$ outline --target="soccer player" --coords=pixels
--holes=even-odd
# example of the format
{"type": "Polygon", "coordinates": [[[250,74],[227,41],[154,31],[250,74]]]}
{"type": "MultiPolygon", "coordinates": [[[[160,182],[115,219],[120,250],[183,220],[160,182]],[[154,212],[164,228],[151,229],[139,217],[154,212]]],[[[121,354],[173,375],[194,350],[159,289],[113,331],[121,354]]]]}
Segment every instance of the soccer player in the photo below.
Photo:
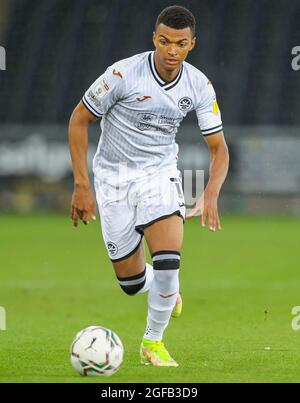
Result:
{"type": "MultiPolygon", "coordinates": [[[[203,73],[184,61],[195,45],[195,18],[189,10],[179,6],[172,6],[163,10],[157,19],[153,35],[154,51],[148,51],[114,63],[92,84],[72,113],[69,128],[69,140],[74,176],[74,189],[71,205],[71,218],[76,228],[80,219],[86,225],[91,218],[96,219],[95,204],[89,180],[87,165],[88,127],[90,122],[101,120],[101,135],[97,151],[93,161],[94,182],[104,240],[121,289],[129,296],[148,291],[148,308],[147,323],[140,350],[142,364],[158,366],[179,366],[167,351],[163,341],[163,335],[171,316],[180,316],[182,303],[179,286],[180,253],[182,245],[185,210],[180,173],[177,168],[178,147],[175,141],[175,136],[181,122],[188,112],[195,110],[201,131],[210,151],[210,177],[204,192],[204,201],[202,207],[202,225],[213,231],[221,229],[217,206],[218,196],[228,170],[228,149],[223,135],[221,116],[212,84],[203,73]],[[152,265],[146,262],[143,241],[144,236],[152,256],[152,265]]],[[[191,218],[200,207],[199,202],[191,213],[191,218]]]]}

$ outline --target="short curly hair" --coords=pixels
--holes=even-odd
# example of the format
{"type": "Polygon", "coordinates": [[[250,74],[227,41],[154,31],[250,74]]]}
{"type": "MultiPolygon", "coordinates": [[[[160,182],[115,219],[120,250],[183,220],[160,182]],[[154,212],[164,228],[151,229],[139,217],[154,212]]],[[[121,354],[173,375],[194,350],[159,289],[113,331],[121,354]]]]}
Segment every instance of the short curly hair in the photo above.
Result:
{"type": "Polygon", "coordinates": [[[169,27],[176,29],[183,29],[189,27],[191,30],[193,36],[195,36],[196,28],[196,21],[194,16],[189,10],[182,6],[174,5],[175,6],[170,6],[164,9],[159,15],[156,22],[155,27],[155,32],[159,24],[163,24],[169,27]]]}

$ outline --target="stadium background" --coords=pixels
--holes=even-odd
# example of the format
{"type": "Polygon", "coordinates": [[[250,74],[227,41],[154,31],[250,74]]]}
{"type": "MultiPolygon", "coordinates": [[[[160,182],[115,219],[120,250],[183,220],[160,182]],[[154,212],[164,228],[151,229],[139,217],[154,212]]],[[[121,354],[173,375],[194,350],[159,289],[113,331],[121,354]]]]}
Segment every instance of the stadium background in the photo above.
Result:
{"type": "MultiPolygon", "coordinates": [[[[6,71],[0,70],[0,246],[1,258],[0,305],[6,306],[16,330],[18,318],[23,322],[25,294],[29,296],[28,313],[49,303],[49,315],[62,339],[70,340],[50,315],[61,307],[60,302],[71,305],[71,299],[65,302],[62,295],[71,294],[70,277],[77,296],[84,304],[95,304],[93,300],[87,301],[86,291],[79,289],[81,273],[77,262],[84,266],[88,263],[83,256],[77,256],[83,243],[88,253],[89,276],[94,279],[95,290],[87,280],[82,283],[86,290],[99,292],[99,257],[94,250],[100,248],[101,260],[109,267],[109,263],[99,239],[98,225],[74,236],[67,221],[73,181],[67,143],[67,126],[70,115],[85,90],[114,61],[152,49],[152,32],[156,17],[163,7],[173,4],[172,2],[153,0],[150,3],[136,0],[0,0],[0,45],[6,49],[6,71]],[[57,286],[57,307],[48,294],[57,286]],[[10,290],[16,293],[13,301],[10,300],[10,290]]],[[[209,235],[198,235],[195,223],[187,223],[187,238],[192,242],[184,247],[191,260],[196,254],[203,265],[208,267],[201,272],[203,296],[197,300],[198,290],[192,288],[193,278],[191,274],[182,275],[187,287],[191,285],[190,298],[194,295],[201,307],[201,298],[208,300],[213,292],[218,300],[220,290],[229,290],[233,282],[235,291],[225,297],[224,306],[232,307],[222,313],[229,319],[239,303],[244,313],[251,308],[244,301],[250,301],[254,308],[258,306],[265,325],[270,306],[278,307],[278,314],[265,330],[266,341],[270,333],[278,334],[277,347],[280,352],[279,340],[289,340],[284,347],[290,352],[289,363],[294,371],[298,352],[293,343],[298,335],[290,329],[290,311],[294,305],[300,304],[296,297],[299,286],[300,155],[300,71],[293,71],[291,53],[295,46],[300,46],[300,1],[252,0],[179,1],[174,2],[190,8],[197,20],[197,46],[187,60],[202,70],[213,81],[221,108],[225,134],[230,148],[231,168],[219,202],[226,229],[216,242],[219,248],[216,252],[209,235]],[[206,251],[198,256],[196,239],[204,243],[206,251]],[[264,294],[261,284],[272,284],[264,294]],[[238,273],[243,268],[243,277],[238,273]]],[[[200,136],[195,116],[191,113],[183,123],[177,137],[180,147],[179,169],[205,170],[207,178],[208,150],[200,136]]],[[[214,364],[203,369],[217,374],[200,380],[248,380],[247,373],[260,380],[269,379],[279,361],[287,357],[275,356],[267,372],[258,374],[245,369],[240,379],[233,369],[226,377],[219,367],[217,356],[214,364]]],[[[133,310],[136,305],[120,295],[110,270],[103,281],[107,288],[107,298],[115,294],[120,307],[128,303],[133,310]]],[[[248,332],[240,323],[219,323],[219,332],[233,344],[228,327],[248,332]]],[[[97,123],[90,130],[90,161],[99,137],[97,123]]],[[[207,344],[216,328],[210,328],[210,317],[220,311],[207,312],[207,320],[199,317],[199,323],[206,323],[207,344]]],[[[119,316],[115,319],[103,313],[106,323],[118,329],[124,339],[119,316]]],[[[90,324],[91,316],[70,325],[75,330],[90,324]]],[[[42,314],[36,313],[38,320],[30,324],[38,333],[42,314]]],[[[223,354],[224,362],[229,359],[232,370],[238,358],[223,354]]],[[[18,380],[17,362],[11,371],[12,380],[18,380]]],[[[286,380],[294,379],[286,363],[286,380]]],[[[60,319],[66,324],[75,311],[60,319]]],[[[256,325],[254,310],[247,314],[256,325]]],[[[257,340],[250,342],[251,348],[258,349],[257,340]]],[[[32,335],[27,328],[29,345],[32,335]]],[[[26,353],[34,361],[34,348],[31,355],[26,353]]],[[[20,323],[19,331],[25,333],[20,323]]]]}

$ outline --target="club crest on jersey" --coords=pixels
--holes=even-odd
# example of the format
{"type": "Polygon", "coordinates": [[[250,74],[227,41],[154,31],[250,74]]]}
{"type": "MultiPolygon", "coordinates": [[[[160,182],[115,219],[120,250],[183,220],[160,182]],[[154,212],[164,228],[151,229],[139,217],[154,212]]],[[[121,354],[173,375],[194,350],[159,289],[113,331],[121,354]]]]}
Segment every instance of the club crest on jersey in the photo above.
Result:
{"type": "Polygon", "coordinates": [[[178,103],[178,106],[181,111],[188,111],[192,108],[193,104],[191,99],[188,97],[184,97],[180,99],[178,103]]]}
{"type": "Polygon", "coordinates": [[[107,246],[109,255],[111,256],[115,256],[117,254],[118,250],[118,248],[116,244],[114,243],[109,241],[108,243],[107,241],[107,246]]]}

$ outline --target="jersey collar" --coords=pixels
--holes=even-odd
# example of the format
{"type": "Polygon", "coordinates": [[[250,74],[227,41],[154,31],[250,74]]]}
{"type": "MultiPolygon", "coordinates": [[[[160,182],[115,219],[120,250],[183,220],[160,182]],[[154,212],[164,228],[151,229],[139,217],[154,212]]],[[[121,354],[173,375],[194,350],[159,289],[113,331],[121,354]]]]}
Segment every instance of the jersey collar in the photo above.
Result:
{"type": "Polygon", "coordinates": [[[160,86],[166,90],[170,90],[172,88],[177,85],[178,81],[179,82],[182,75],[183,69],[183,65],[182,65],[180,70],[175,78],[171,81],[165,81],[159,74],[155,66],[154,59],[154,52],[150,52],[148,59],[151,72],[154,78],[160,86]]]}

